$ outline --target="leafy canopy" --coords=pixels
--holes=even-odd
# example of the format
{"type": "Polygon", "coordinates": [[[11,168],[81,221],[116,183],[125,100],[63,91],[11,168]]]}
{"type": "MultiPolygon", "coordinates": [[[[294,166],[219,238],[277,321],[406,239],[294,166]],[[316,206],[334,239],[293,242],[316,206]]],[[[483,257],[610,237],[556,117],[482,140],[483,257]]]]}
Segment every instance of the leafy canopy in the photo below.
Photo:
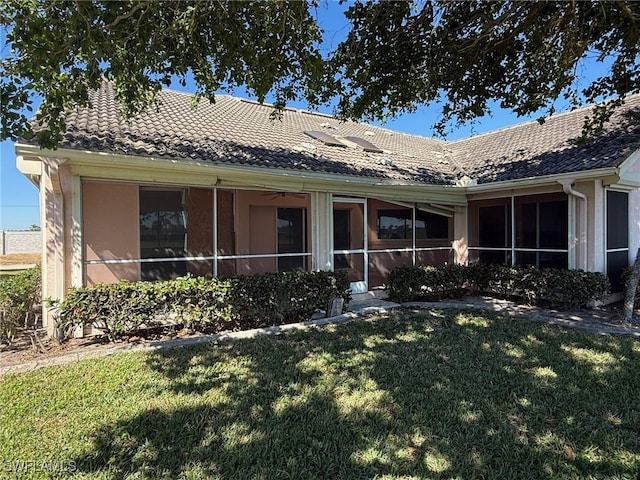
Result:
{"type": "MultiPolygon", "coordinates": [[[[511,109],[519,115],[528,115],[543,109],[552,115],[554,100],[564,97],[575,106],[594,102],[603,97],[620,97],[640,91],[640,2],[563,1],[547,2],[428,1],[424,2],[397,2],[357,3],[346,12],[352,23],[352,29],[329,61],[329,75],[340,72],[334,86],[327,89],[328,95],[340,91],[338,111],[347,117],[376,119],[416,109],[416,105],[439,99],[443,100],[442,117],[435,126],[442,133],[449,120],[465,122],[489,112],[488,100],[496,100],[502,108],[511,109]],[[579,90],[576,85],[579,75],[578,63],[588,55],[600,61],[611,60],[612,64],[608,74],[579,90]]],[[[608,119],[611,109],[606,108],[596,113],[595,123],[608,119]]]]}
{"type": "Polygon", "coordinates": [[[60,140],[65,127],[62,113],[70,107],[88,104],[88,91],[97,88],[104,78],[112,80],[124,117],[130,117],[152,105],[157,92],[175,77],[184,85],[191,74],[197,87],[196,97],[214,98],[216,90],[243,85],[262,102],[270,91],[275,92],[276,104],[281,105],[300,95],[305,78],[317,75],[322,68],[317,46],[321,33],[306,3],[293,0],[258,2],[214,1],[122,1],[5,0],[0,5],[0,23],[6,28],[10,54],[0,62],[0,97],[2,108],[2,139],[33,135],[21,109],[32,106],[35,93],[44,97],[38,117],[50,130],[37,133],[40,145],[53,146],[60,140]]]}
{"type": "Polygon", "coordinates": [[[522,116],[542,111],[552,115],[554,100],[565,97],[574,107],[604,98],[617,98],[596,109],[586,128],[599,128],[628,94],[640,92],[640,1],[599,1],[499,2],[446,0],[354,2],[345,13],[351,24],[345,40],[332,52],[322,56],[322,33],[314,16],[317,3],[292,0],[254,2],[216,1],[113,2],[105,1],[5,0],[0,7],[0,22],[7,31],[8,54],[1,62],[2,139],[33,135],[23,112],[32,105],[36,94],[44,97],[38,117],[49,129],[38,133],[39,144],[54,147],[65,127],[62,112],[76,105],[86,105],[88,89],[96,88],[104,77],[112,80],[125,117],[132,116],[153,104],[157,91],[176,77],[184,83],[191,74],[197,87],[196,96],[213,100],[216,90],[243,85],[262,102],[271,92],[279,108],[292,99],[306,99],[312,107],[335,100],[337,116],[353,119],[382,119],[415,110],[419,105],[441,100],[442,114],[435,127],[442,134],[450,121],[466,122],[487,114],[492,100],[522,116]],[[583,87],[578,87],[581,61],[590,56],[610,66],[606,74],[583,87]]]}

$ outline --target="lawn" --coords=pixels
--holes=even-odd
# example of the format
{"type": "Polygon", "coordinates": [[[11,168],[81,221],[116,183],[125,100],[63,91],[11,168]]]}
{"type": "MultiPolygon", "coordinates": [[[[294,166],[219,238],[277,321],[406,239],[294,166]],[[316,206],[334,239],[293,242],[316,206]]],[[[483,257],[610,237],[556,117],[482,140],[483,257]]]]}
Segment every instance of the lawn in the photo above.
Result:
{"type": "Polygon", "coordinates": [[[628,338],[591,335],[524,320],[506,319],[496,315],[447,311],[417,312],[403,311],[346,324],[224,344],[126,354],[0,378],[0,470],[0,478],[66,478],[71,471],[75,478],[295,479],[522,478],[637,478],[640,470],[640,342],[628,338]]]}

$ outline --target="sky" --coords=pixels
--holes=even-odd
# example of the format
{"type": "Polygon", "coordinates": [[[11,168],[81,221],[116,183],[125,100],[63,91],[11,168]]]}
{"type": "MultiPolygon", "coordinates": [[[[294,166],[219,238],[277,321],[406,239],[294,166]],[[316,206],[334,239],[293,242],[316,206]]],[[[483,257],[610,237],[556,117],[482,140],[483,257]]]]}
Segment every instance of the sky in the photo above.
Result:
{"type": "MultiPolygon", "coordinates": [[[[37,188],[23,175],[16,169],[14,143],[8,140],[0,143],[0,230],[12,230],[29,229],[31,225],[40,225],[37,188]]],[[[322,50],[325,54],[333,50],[348,32],[348,23],[342,12],[348,7],[348,3],[341,4],[333,0],[320,4],[317,10],[317,19],[324,32],[322,50]]],[[[415,113],[402,115],[383,124],[375,123],[394,130],[426,136],[434,136],[432,129],[438,118],[439,105],[433,104],[419,108],[415,113]]],[[[491,114],[479,119],[474,123],[457,128],[447,136],[447,140],[453,140],[523,122],[530,118],[517,117],[513,112],[502,110],[493,104],[491,114]]],[[[605,66],[588,60],[582,67],[585,78],[595,78],[604,72],[605,66]]],[[[195,86],[190,82],[183,88],[177,81],[171,87],[183,91],[195,92],[195,86]]],[[[4,32],[0,32],[1,56],[8,54],[4,39],[4,32]]],[[[565,110],[571,106],[566,102],[559,101],[556,105],[557,112],[565,110]]],[[[236,89],[231,94],[247,98],[248,96],[243,89],[236,89]]],[[[307,105],[303,102],[293,102],[289,106],[306,109],[307,105]]],[[[322,113],[331,113],[331,107],[319,108],[322,113]]]]}

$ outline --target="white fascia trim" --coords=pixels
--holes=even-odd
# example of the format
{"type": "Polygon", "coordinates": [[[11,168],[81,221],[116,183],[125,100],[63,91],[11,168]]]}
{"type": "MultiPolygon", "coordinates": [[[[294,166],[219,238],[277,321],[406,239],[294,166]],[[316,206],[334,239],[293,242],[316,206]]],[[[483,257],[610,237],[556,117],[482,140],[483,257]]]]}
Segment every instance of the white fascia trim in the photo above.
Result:
{"type": "Polygon", "coordinates": [[[473,186],[465,187],[466,192],[469,194],[481,192],[489,192],[493,191],[500,192],[507,190],[521,189],[526,188],[544,185],[554,184],[568,180],[580,181],[584,180],[605,179],[615,180],[619,179],[618,167],[607,167],[605,168],[596,169],[580,172],[570,172],[559,174],[513,180],[494,182],[473,186]]]}
{"type": "Polygon", "coordinates": [[[640,187],[640,149],[636,149],[618,168],[619,172],[619,180],[616,186],[620,185],[621,186],[626,187],[630,190],[640,187]]]}
{"type": "Polygon", "coordinates": [[[16,166],[18,170],[22,173],[27,176],[39,176],[41,173],[41,163],[39,159],[34,159],[30,157],[25,157],[22,155],[16,155],[16,166]]]}
{"type": "Polygon", "coordinates": [[[124,180],[151,181],[176,184],[207,185],[231,188],[244,186],[248,187],[294,191],[313,191],[372,196],[402,200],[419,201],[423,199],[450,205],[466,205],[465,192],[459,188],[447,185],[433,185],[358,177],[350,175],[328,174],[315,172],[276,170],[260,167],[217,164],[192,160],[179,160],[164,158],[129,156],[98,152],[61,149],[54,151],[43,150],[31,145],[19,145],[20,150],[23,154],[43,156],[54,156],[67,159],[73,173],[89,178],[117,179],[124,180]],[[150,164],[154,167],[150,171],[150,164]]]}

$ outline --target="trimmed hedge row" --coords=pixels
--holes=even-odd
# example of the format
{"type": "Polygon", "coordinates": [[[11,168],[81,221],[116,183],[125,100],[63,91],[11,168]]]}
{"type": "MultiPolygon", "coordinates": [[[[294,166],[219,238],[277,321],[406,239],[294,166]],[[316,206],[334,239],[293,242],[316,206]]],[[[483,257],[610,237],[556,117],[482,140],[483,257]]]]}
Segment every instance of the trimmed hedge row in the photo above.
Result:
{"type": "Polygon", "coordinates": [[[307,320],[316,309],[326,309],[331,297],[342,297],[347,303],[350,299],[349,284],[346,272],[315,272],[293,271],[292,272],[245,275],[227,279],[219,279],[188,276],[169,281],[147,282],[124,282],[112,284],[102,284],[86,288],[71,289],[63,301],[57,304],[58,326],[66,336],[74,327],[90,325],[101,329],[112,340],[140,328],[158,326],[169,318],[180,324],[196,330],[216,331],[227,330],[240,330],[307,320]]]}
{"type": "Polygon", "coordinates": [[[512,267],[477,263],[467,266],[454,264],[438,266],[401,266],[391,272],[387,280],[386,287],[390,299],[398,302],[417,301],[429,301],[462,296],[463,294],[488,295],[519,299],[527,304],[558,308],[569,308],[584,307],[594,301],[601,301],[609,291],[609,281],[603,274],[578,270],[554,269],[537,269],[533,267],[512,267]]]}
{"type": "Polygon", "coordinates": [[[41,298],[41,271],[40,266],[35,267],[0,279],[0,343],[11,343],[19,327],[28,328],[36,328],[41,316],[40,310],[41,298]]]}

